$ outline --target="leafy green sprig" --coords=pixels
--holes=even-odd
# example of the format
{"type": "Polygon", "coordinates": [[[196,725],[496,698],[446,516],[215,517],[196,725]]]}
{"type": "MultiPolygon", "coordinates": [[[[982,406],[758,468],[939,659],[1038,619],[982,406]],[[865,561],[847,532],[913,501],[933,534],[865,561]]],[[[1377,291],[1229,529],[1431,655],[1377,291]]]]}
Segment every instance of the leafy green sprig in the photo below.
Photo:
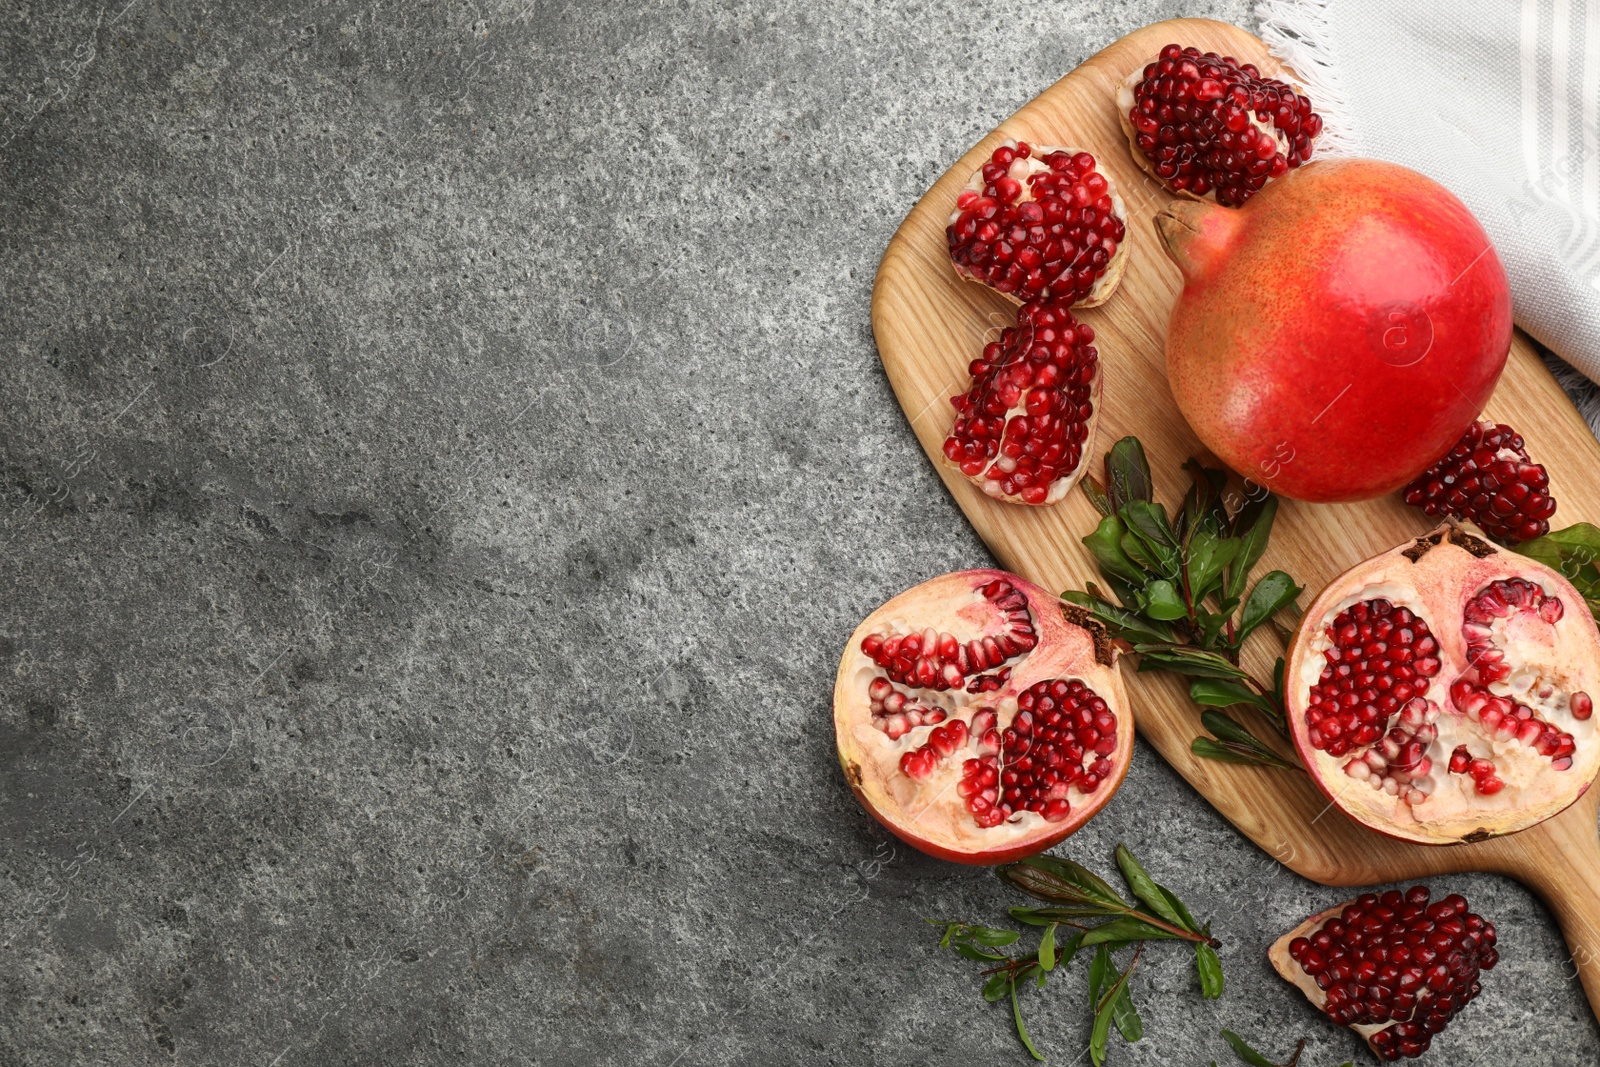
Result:
{"type": "Polygon", "coordinates": [[[1219,761],[1273,767],[1283,769],[1297,769],[1299,765],[1285,759],[1232,718],[1220,712],[1209,709],[1201,714],[1201,723],[1214,737],[1195,737],[1191,743],[1191,751],[1198,756],[1219,761]]]}
{"type": "MultiPolygon", "coordinates": [[[[1207,468],[1192,458],[1183,465],[1193,483],[1174,515],[1155,502],[1149,464],[1139,439],[1129,436],[1117,442],[1105,456],[1105,481],[1086,476],[1080,486],[1103,517],[1094,532],[1082,539],[1096,560],[1106,588],[1090,582],[1083,591],[1067,590],[1061,598],[1087,609],[1139,658],[1139,670],[1168,670],[1190,678],[1190,698],[1206,709],[1249,707],[1259,711],[1279,732],[1286,732],[1282,657],[1277,660],[1270,683],[1254,677],[1239,664],[1245,639],[1284,611],[1299,615],[1295,600],[1303,590],[1285,571],[1273,570],[1251,583],[1251,573],[1267,548],[1279,500],[1261,486],[1247,482],[1243,491],[1230,490],[1226,471],[1207,468]]],[[[1295,767],[1231,716],[1211,710],[1201,720],[1214,737],[1196,737],[1191,750],[1206,758],[1276,767],[1295,767]]]]}
{"type": "Polygon", "coordinates": [[[947,921],[939,944],[975,961],[994,964],[984,970],[983,997],[992,1003],[1008,996],[1019,1039],[1034,1059],[1043,1060],[1023,1021],[1017,990],[1029,982],[1042,989],[1053,972],[1064,968],[1086,947],[1096,950],[1088,971],[1091,1021],[1090,1055],[1095,1067],[1104,1064],[1112,1025],[1128,1043],[1143,1039],[1143,1023],[1132,1001],[1129,980],[1149,941],[1176,940],[1193,943],[1201,992],[1208,999],[1222,996],[1224,976],[1209,925],[1198,924],[1178,897],[1154,881],[1125,846],[1118,845],[1115,860],[1136,902],[1127,901],[1101,878],[1077,863],[1050,856],[1038,856],[996,868],[996,875],[1010,886],[1047,903],[1048,907],[1011,907],[1008,914],[1014,921],[1043,930],[1036,950],[1012,956],[998,951],[1021,940],[1018,931],[947,921]],[[1132,948],[1127,965],[1118,966],[1114,953],[1132,948]]]}
{"type": "Polygon", "coordinates": [[[1596,618],[1600,620],[1600,528],[1588,523],[1578,523],[1533,540],[1513,546],[1515,550],[1556,570],[1575,586],[1596,618]]]}

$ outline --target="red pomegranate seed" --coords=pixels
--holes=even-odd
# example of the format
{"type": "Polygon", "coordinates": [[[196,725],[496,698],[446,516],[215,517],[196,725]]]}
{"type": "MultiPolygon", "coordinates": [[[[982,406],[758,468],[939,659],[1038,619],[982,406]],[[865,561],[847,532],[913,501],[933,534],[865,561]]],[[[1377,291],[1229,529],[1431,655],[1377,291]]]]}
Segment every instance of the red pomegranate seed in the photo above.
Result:
{"type": "Polygon", "coordinates": [[[1455,893],[1431,904],[1429,888],[1419,885],[1402,892],[1363,895],[1288,944],[1289,957],[1323,990],[1322,1011],[1342,1026],[1381,1026],[1367,1041],[1380,1058],[1387,1060],[1419,1056],[1428,1049],[1432,1039],[1481,991],[1480,974],[1498,963],[1494,924],[1468,911],[1467,901],[1455,893]]]}
{"type": "Polygon", "coordinates": [[[1079,680],[1056,679],[1038,682],[1018,697],[1016,716],[1003,732],[993,730],[993,713],[981,723],[975,718],[972,733],[994,734],[993,748],[966,762],[958,789],[979,827],[995,826],[1021,811],[1033,811],[1052,823],[1064,820],[1071,812],[1068,792],[1093,793],[1111,772],[1118,726],[1116,715],[1099,695],[1079,680]]]}
{"type": "Polygon", "coordinates": [[[1262,77],[1257,67],[1211,52],[1171,44],[1162,49],[1155,61],[1129,76],[1118,96],[1133,142],[1149,170],[1171,188],[1203,197],[1210,195],[1225,207],[1242,204],[1268,181],[1309,160],[1323,121],[1308,99],[1282,80],[1262,77]]]}
{"type": "Polygon", "coordinates": [[[873,725],[888,734],[891,739],[897,739],[918,726],[938,724],[945,720],[946,712],[941,708],[921,703],[898,690],[885,678],[876,678],[869,685],[868,696],[873,725]]]}
{"type": "Polygon", "coordinates": [[[1380,598],[1357,603],[1339,614],[1326,632],[1333,645],[1324,652],[1327,663],[1312,689],[1307,714],[1313,746],[1339,757],[1357,747],[1371,746],[1389,732],[1390,721],[1409,707],[1406,736],[1394,739],[1402,745],[1416,729],[1429,725],[1427,701],[1418,706],[1411,703],[1426,696],[1431,680],[1440,670],[1439,648],[1426,623],[1407,609],[1380,598]]]}
{"type": "Polygon", "coordinates": [[[1090,299],[1100,278],[1106,274],[1126,234],[1119,200],[1090,154],[1040,148],[1037,153],[1028,143],[1007,142],[997,149],[974,179],[983,183],[981,192],[969,188],[960,194],[946,230],[953,263],[960,275],[983,283],[1024,303],[1039,300],[1071,305],[1090,299]]]}
{"type": "Polygon", "coordinates": [[[964,746],[968,739],[968,726],[963,720],[955,719],[946,725],[935,727],[929,734],[925,744],[901,756],[900,767],[902,773],[914,778],[926,777],[938,764],[964,746]]]}
{"type": "Polygon", "coordinates": [[[1544,466],[1532,462],[1521,437],[1508,425],[1480,422],[1470,426],[1454,447],[1443,457],[1404,488],[1403,501],[1435,517],[1449,516],[1474,522],[1493,539],[1512,545],[1548,534],[1557,503],[1549,494],[1548,478],[1544,466]]]}
{"type": "MultiPolygon", "coordinates": [[[[870,634],[861,642],[861,650],[887,674],[884,686],[891,681],[913,687],[940,691],[965,687],[970,692],[993,691],[1003,685],[1009,669],[991,674],[983,674],[1034,648],[1038,639],[1025,597],[1007,582],[997,579],[981,587],[979,593],[1004,616],[1008,629],[1000,641],[990,636],[962,642],[953,635],[928,629],[920,633],[898,634],[870,634]]],[[[876,680],[869,692],[875,722],[880,714],[893,715],[903,710],[893,694],[878,689],[876,680]]],[[[925,710],[923,721],[937,723],[941,719],[927,719],[925,710]]]]}
{"type": "MultiPolygon", "coordinates": [[[[1517,741],[1551,760],[1553,769],[1568,770],[1577,745],[1574,737],[1538,716],[1530,707],[1489,688],[1509,678],[1513,668],[1499,644],[1500,634],[1514,616],[1522,616],[1521,626],[1554,626],[1565,615],[1561,599],[1546,594],[1539,585],[1520,576],[1493,581],[1478,591],[1463,608],[1463,633],[1470,668],[1450,686],[1451,703],[1468,719],[1476,723],[1485,736],[1499,742],[1517,741]]],[[[1471,759],[1466,767],[1480,795],[1492,795],[1504,788],[1494,763],[1488,758],[1471,759]]],[[[1585,719],[1593,712],[1589,695],[1579,691],[1569,697],[1568,707],[1575,719],[1585,719]]],[[[1457,774],[1456,761],[1453,757],[1451,771],[1457,774]]]]}
{"type": "Polygon", "coordinates": [[[1099,369],[1093,329],[1078,322],[1065,306],[1030,303],[1021,309],[1017,326],[1006,329],[969,368],[974,378],[968,391],[951,399],[957,415],[942,451],[990,496],[1035,505],[1054,503],[1070,488],[1071,478],[1082,461],[1094,412],[1094,388],[1099,369]]]}

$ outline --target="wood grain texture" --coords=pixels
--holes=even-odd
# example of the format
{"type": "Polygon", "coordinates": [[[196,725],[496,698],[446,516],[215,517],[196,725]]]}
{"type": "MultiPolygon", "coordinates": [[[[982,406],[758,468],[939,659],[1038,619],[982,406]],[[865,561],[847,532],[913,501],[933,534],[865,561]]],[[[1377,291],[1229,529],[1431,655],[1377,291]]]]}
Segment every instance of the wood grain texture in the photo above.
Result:
{"type": "MultiPolygon", "coordinates": [[[[996,294],[957,278],[949,262],[944,230],[957,191],[1003,138],[1083,146],[1110,172],[1128,206],[1130,262],[1121,288],[1108,304],[1080,315],[1096,329],[1106,381],[1094,456],[1128,433],[1142,438],[1153,466],[1159,501],[1176,503],[1187,486],[1179,465],[1190,455],[1209,457],[1181,417],[1166,385],[1163,346],[1166,322],[1182,284],[1158,244],[1151,218],[1170,198],[1131,158],[1112,103],[1115,83],[1172,40],[1234,55],[1274,74],[1278,66],[1258,39],[1234,26],[1205,20],[1174,20],[1144,28],[1111,45],[1044,92],[968,152],[915,206],[885,251],[875,286],[872,315],[879,351],[898,400],[947,487],[1003,566],[1050,589],[1079,588],[1097,572],[1080,539],[1099,518],[1080,492],[1047,509],[992,502],[943,460],[941,447],[953,414],[948,399],[965,387],[967,363],[1016,316],[1014,307],[996,294]]],[[[1600,1009],[1600,791],[1593,791],[1556,819],[1511,837],[1471,845],[1427,847],[1390,840],[1345,818],[1300,774],[1198,760],[1188,751],[1200,720],[1179,679],[1128,670],[1138,729],[1183,776],[1244,834],[1297,873],[1328,885],[1360,885],[1468,870],[1497,872],[1516,877],[1545,898],[1561,923],[1592,1004],[1600,1009]]],[[[1487,414],[1516,424],[1534,456],[1547,464],[1561,524],[1600,519],[1600,446],[1520,332],[1487,414]]],[[[1314,592],[1350,565],[1426,531],[1433,524],[1394,497],[1356,504],[1313,506],[1285,500],[1260,571],[1282,567],[1314,592]]],[[[1262,677],[1283,648],[1276,634],[1254,636],[1245,662],[1262,677]]]]}

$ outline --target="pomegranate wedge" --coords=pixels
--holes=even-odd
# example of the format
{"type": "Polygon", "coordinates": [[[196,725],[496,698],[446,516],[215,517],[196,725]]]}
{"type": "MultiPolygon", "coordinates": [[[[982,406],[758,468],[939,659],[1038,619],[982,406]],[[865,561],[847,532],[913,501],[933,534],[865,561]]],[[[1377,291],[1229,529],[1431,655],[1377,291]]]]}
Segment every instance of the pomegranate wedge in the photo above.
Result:
{"type": "Polygon", "coordinates": [[[1550,494],[1546,468],[1532,461],[1519,434],[1509,425],[1475,421],[1449,452],[1404,488],[1403,500],[1434,517],[1453,517],[1472,521],[1493,539],[1511,545],[1549,534],[1550,522],[1558,504],[1550,494]]]}
{"type": "Polygon", "coordinates": [[[1455,893],[1430,904],[1430,889],[1420,885],[1405,890],[1365,895],[1314,916],[1275,942],[1268,955],[1277,973],[1295,985],[1333,1021],[1358,1031],[1379,1058],[1388,1061],[1419,1056],[1429,1048],[1432,1040],[1480,991],[1480,973],[1492,969],[1498,960],[1494,925],[1468,910],[1467,901],[1455,893]]]}
{"type": "Polygon", "coordinates": [[[985,284],[1018,303],[1041,301],[1067,306],[1095,307],[1109,299],[1126,268],[1126,210],[1109,176],[1098,170],[1094,157],[1081,149],[1031,145],[1007,139],[972,177],[958,197],[946,231],[952,259],[959,276],[985,284]]]}
{"type": "Polygon", "coordinates": [[[1103,628],[1084,612],[1013,575],[991,569],[951,573],[916,586],[885,603],[856,629],[841,660],[834,694],[834,721],[839,758],[848,782],[863,806],[899,838],[931,855],[963,863],[991,865],[1031,856],[1063,840],[1107,804],[1127,771],[1133,745],[1133,724],[1115,655],[1103,628]]]}
{"type": "Polygon", "coordinates": [[[957,413],[943,450],[946,458],[990,497],[1009,503],[1048,505],[1060,501],[1080,479],[1098,415],[1102,376],[1092,328],[1078,322],[1065,306],[1030,303],[1021,308],[1017,325],[1006,329],[969,367],[973,380],[966,392],[951,398],[957,413]]]}
{"type": "Polygon", "coordinates": [[[1504,551],[1449,524],[1422,538],[1358,565],[1330,583],[1306,612],[1292,642],[1286,670],[1287,713],[1297,750],[1318,787],[1350,817],[1394,837],[1434,845],[1478,840],[1522,830],[1565,809],[1587,790],[1600,766],[1600,743],[1593,718],[1593,694],[1600,692],[1600,634],[1581,596],[1559,573],[1531,559],[1504,551]]]}
{"type": "Polygon", "coordinates": [[[1136,159],[1152,175],[1177,192],[1232,207],[1244,203],[1268,182],[1309,160],[1323,123],[1307,97],[1282,80],[1262,77],[1256,66],[1214,53],[1170,43],[1147,65],[1130,72],[1118,88],[1115,103],[1136,159]]]}

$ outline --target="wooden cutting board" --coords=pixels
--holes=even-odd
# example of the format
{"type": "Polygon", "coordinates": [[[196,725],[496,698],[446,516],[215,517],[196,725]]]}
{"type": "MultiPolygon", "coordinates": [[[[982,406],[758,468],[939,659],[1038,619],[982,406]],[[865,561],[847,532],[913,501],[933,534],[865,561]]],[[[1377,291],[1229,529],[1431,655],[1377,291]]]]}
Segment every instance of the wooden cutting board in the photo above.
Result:
{"type": "MultiPolygon", "coordinates": [[[[1232,55],[1274,74],[1281,69],[1259,39],[1231,25],[1207,20],[1174,20],[1146,27],[1119,40],[1061,79],[971,149],[914,207],[886,250],[876,280],[871,312],[879,351],[892,386],[920,441],[966,515],[1003,566],[1049,589],[1081,588],[1098,573],[1080,538],[1095,527],[1098,515],[1078,491],[1052,508],[1030,508],[991,501],[943,460],[941,447],[954,415],[948,398],[966,388],[966,367],[982,346],[1015,320],[1015,307],[985,288],[956,278],[943,233],[958,190],[1004,138],[1086,148],[1110,172],[1128,206],[1130,261],[1122,286],[1108,304],[1081,314],[1095,329],[1107,380],[1094,455],[1129,433],[1142,438],[1154,471],[1158,501],[1178,503],[1188,483],[1179,466],[1188,455],[1210,458],[1181,417],[1166,384],[1163,347],[1166,323],[1182,283],[1157,241],[1151,216],[1172,198],[1133,161],[1113,104],[1114,87],[1171,41],[1232,55]]],[[[1346,819],[1300,773],[1226,764],[1192,757],[1189,742],[1200,732],[1199,715],[1180,680],[1166,674],[1137,674],[1127,670],[1139,732],[1240,831],[1294,871],[1327,885],[1366,885],[1469,870],[1504,873],[1525,883],[1549,904],[1562,928],[1592,1005],[1600,1012],[1600,791],[1592,790],[1564,814],[1514,836],[1471,845],[1428,847],[1393,841],[1346,819]]],[[[1559,508],[1557,523],[1600,522],[1600,446],[1521,333],[1486,415],[1515,424],[1535,458],[1546,462],[1559,508]]],[[[1284,500],[1261,569],[1284,568],[1313,593],[1350,565],[1427,531],[1434,524],[1395,497],[1356,504],[1315,506],[1284,500]]],[[[1247,664],[1264,677],[1284,647],[1276,634],[1260,632],[1247,650],[1247,664]]]]}

